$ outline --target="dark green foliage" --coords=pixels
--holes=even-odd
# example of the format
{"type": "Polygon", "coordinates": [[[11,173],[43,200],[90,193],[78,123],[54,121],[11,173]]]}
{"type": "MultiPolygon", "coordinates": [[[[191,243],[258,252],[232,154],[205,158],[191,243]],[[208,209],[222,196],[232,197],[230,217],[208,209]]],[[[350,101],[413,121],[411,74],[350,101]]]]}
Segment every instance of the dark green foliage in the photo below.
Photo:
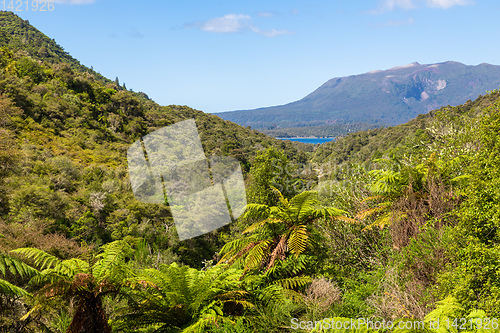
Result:
{"type": "Polygon", "coordinates": [[[456,297],[467,311],[477,308],[485,310],[487,314],[494,317],[500,315],[500,305],[498,301],[500,297],[500,280],[498,276],[500,260],[499,250],[500,210],[500,157],[500,106],[497,101],[482,119],[480,126],[475,128],[476,136],[469,141],[480,141],[477,151],[472,150],[469,154],[473,157],[465,170],[469,174],[468,183],[462,193],[466,198],[459,211],[460,223],[450,234],[457,242],[449,251],[449,255],[452,259],[452,263],[440,277],[441,295],[448,293],[456,297]]]}

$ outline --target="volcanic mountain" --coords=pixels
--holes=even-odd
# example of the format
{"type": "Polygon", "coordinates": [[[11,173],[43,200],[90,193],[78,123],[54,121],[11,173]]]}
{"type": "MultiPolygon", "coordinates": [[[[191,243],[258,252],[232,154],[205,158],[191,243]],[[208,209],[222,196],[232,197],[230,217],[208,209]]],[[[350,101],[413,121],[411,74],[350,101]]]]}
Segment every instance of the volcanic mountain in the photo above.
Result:
{"type": "Polygon", "coordinates": [[[420,114],[448,105],[456,106],[485,93],[500,87],[500,66],[482,63],[476,66],[470,66],[454,61],[422,65],[416,62],[403,66],[394,67],[390,69],[373,71],[364,74],[333,78],[302,99],[288,104],[251,110],[225,112],[216,114],[224,119],[278,136],[332,136],[363,129],[396,125],[406,122],[420,114]]]}

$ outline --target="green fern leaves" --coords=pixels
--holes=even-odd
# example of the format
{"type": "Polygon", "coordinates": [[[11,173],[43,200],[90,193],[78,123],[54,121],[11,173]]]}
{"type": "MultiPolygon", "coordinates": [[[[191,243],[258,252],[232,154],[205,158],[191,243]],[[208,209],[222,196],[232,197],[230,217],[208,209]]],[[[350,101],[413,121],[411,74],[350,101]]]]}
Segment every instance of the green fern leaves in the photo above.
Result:
{"type": "Polygon", "coordinates": [[[222,258],[219,263],[233,263],[241,260],[244,264],[245,271],[257,269],[264,269],[264,271],[271,269],[277,260],[283,260],[290,254],[297,257],[312,246],[311,228],[314,221],[318,219],[340,218],[346,212],[332,207],[319,207],[317,192],[311,191],[305,191],[288,200],[275,188],[271,189],[278,197],[280,204],[276,206],[270,206],[259,204],[248,204],[243,218],[256,221],[242,233],[250,235],[225,244],[221,250],[222,258]]]}

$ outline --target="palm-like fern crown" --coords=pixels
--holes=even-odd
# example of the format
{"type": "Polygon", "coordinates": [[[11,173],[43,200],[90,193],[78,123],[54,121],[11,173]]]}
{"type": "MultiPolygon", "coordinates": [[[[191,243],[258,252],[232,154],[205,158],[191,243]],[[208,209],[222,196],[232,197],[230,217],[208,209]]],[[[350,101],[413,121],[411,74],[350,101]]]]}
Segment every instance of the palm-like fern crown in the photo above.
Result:
{"type": "Polygon", "coordinates": [[[226,244],[221,250],[222,258],[220,262],[233,263],[238,260],[243,260],[245,271],[266,267],[266,271],[272,267],[277,259],[284,260],[289,252],[297,257],[312,245],[310,230],[312,222],[318,219],[339,217],[345,213],[339,209],[331,208],[320,208],[317,193],[313,191],[305,191],[288,200],[275,188],[271,188],[279,200],[279,206],[270,206],[259,204],[248,204],[243,218],[257,221],[246,229],[243,233],[249,236],[240,238],[226,244]]]}
{"type": "Polygon", "coordinates": [[[422,163],[416,165],[406,164],[395,158],[389,159],[378,159],[374,161],[382,164],[385,168],[370,171],[369,174],[373,177],[373,181],[369,186],[369,190],[375,195],[365,199],[364,202],[378,202],[375,206],[370,207],[359,212],[355,218],[362,220],[366,219],[372,216],[378,216],[374,221],[366,226],[363,230],[368,230],[377,227],[383,228],[393,222],[401,220],[406,218],[406,212],[394,208],[394,204],[400,198],[406,195],[409,191],[418,199],[425,198],[425,183],[432,177],[441,177],[448,171],[443,169],[442,163],[436,159],[434,152],[422,163]]]}
{"type": "Polygon", "coordinates": [[[104,246],[101,253],[88,261],[75,258],[67,260],[62,260],[41,250],[34,248],[21,248],[11,251],[22,256],[40,270],[30,279],[29,286],[38,287],[37,298],[37,305],[23,318],[27,318],[32,313],[42,308],[47,301],[56,297],[67,296],[80,296],[88,294],[102,295],[109,293],[117,293],[125,278],[132,274],[123,260],[131,253],[131,246],[125,241],[115,241],[104,246]]]}
{"type": "Polygon", "coordinates": [[[151,325],[165,329],[169,327],[186,327],[187,331],[203,326],[202,321],[222,316],[222,305],[226,302],[238,303],[245,307],[249,307],[253,305],[243,299],[247,293],[240,287],[241,270],[233,269],[226,269],[221,266],[214,267],[206,271],[199,271],[193,268],[174,264],[162,266],[159,270],[153,269],[146,269],[139,275],[128,280],[131,290],[128,304],[133,310],[119,319],[116,327],[131,328],[145,327],[151,325]]]}

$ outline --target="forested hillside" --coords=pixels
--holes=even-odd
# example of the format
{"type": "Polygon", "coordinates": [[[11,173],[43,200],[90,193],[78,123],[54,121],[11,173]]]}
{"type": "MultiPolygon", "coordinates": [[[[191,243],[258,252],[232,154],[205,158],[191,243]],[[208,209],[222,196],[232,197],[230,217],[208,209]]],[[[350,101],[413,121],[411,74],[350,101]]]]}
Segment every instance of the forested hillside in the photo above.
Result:
{"type": "Polygon", "coordinates": [[[78,64],[42,34],[13,14],[1,13],[0,65],[0,332],[327,332],[337,325],[343,332],[499,332],[500,298],[500,92],[494,91],[461,106],[441,108],[402,125],[351,134],[320,147],[281,141],[185,106],[159,106],[144,94],[130,91],[78,64]],[[127,170],[127,149],[135,140],[164,126],[194,117],[206,155],[231,155],[239,161],[245,177],[248,204],[242,217],[232,224],[196,238],[179,241],[168,204],[146,204],[134,199],[127,170]],[[31,39],[49,42],[50,56],[37,55],[31,39]]]}

